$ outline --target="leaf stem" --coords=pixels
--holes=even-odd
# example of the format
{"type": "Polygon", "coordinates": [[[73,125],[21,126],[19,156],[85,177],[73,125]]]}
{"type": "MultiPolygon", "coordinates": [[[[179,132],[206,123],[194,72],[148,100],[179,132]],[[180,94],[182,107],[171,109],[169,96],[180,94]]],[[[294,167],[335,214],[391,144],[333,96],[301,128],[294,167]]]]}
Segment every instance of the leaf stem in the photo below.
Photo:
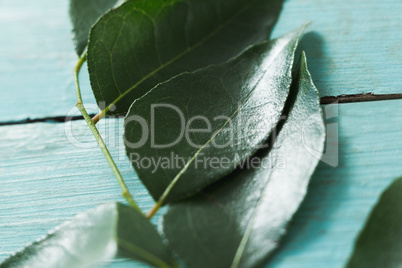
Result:
{"type": "Polygon", "coordinates": [[[162,203],[158,201],[158,202],[155,203],[155,204],[149,212],[148,211],[147,218],[150,219],[151,219],[161,207],[162,205],[162,203]]]}
{"type": "Polygon", "coordinates": [[[132,207],[142,213],[142,212],[134,200],[127,187],[110,153],[99,132],[94,123],[91,119],[86,110],[83,104],[79,82],[79,77],[78,75],[83,64],[86,60],[86,53],[80,57],[74,69],[74,76],[75,84],[77,99],[77,107],[83,116],[94,136],[99,145],[115,176],[116,177],[122,191],[122,195],[132,207]]]}
{"type": "Polygon", "coordinates": [[[101,119],[105,117],[106,111],[104,110],[102,110],[92,118],[92,122],[95,124],[97,124],[100,120],[101,119]]]}
{"type": "MultiPolygon", "coordinates": [[[[178,173],[165,190],[154,206],[149,212],[147,216],[150,220],[163,205],[167,197],[170,193],[174,186],[180,178],[182,175],[188,168],[201,151],[206,145],[203,146],[203,147],[199,149],[195,155],[193,156],[191,160],[187,162],[187,163],[182,170],[178,173]]],[[[214,137],[216,136],[218,132],[213,136],[214,137]]]]}

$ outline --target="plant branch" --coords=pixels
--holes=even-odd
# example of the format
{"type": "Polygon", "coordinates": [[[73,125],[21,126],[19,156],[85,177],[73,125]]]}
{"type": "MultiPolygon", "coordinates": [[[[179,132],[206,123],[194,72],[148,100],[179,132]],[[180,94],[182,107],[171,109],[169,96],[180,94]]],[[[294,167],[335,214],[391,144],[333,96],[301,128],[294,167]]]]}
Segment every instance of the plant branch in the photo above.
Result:
{"type": "Polygon", "coordinates": [[[180,178],[182,174],[186,171],[189,166],[193,161],[198,154],[197,153],[175,177],[165,190],[159,199],[148,213],[147,216],[148,219],[151,219],[163,205],[167,197],[173,188],[174,186],[180,178]]]}
{"type": "Polygon", "coordinates": [[[151,219],[157,212],[161,207],[162,203],[161,202],[157,202],[148,213],[147,216],[148,219],[151,219]]]}
{"type": "Polygon", "coordinates": [[[77,107],[80,111],[93,134],[100,147],[114,174],[119,184],[122,191],[122,195],[132,207],[136,209],[142,213],[142,212],[134,200],[127,187],[111,155],[98,130],[88,114],[83,104],[82,99],[78,75],[81,68],[86,59],[86,53],[81,57],[80,57],[74,69],[74,76],[75,84],[77,99],[77,107]]]}
{"type": "Polygon", "coordinates": [[[100,119],[104,118],[106,114],[106,111],[104,110],[102,110],[92,118],[93,123],[96,124],[100,121],[100,119]]]}

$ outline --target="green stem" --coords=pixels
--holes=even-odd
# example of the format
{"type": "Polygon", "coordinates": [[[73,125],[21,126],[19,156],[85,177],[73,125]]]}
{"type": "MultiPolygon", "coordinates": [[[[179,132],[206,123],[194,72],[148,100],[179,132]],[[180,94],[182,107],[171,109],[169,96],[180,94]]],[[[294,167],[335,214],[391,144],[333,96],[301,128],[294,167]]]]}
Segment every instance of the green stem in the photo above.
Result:
{"type": "Polygon", "coordinates": [[[102,120],[103,116],[104,118],[106,114],[106,109],[104,110],[102,110],[92,118],[92,122],[93,120],[94,124],[97,124],[101,118],[102,120]]]}
{"type": "Polygon", "coordinates": [[[147,218],[150,219],[157,213],[157,211],[161,208],[162,204],[162,203],[158,201],[158,202],[155,203],[155,204],[149,212],[148,211],[147,218]]]}
{"type": "Polygon", "coordinates": [[[81,68],[86,59],[86,53],[81,57],[80,57],[74,69],[74,75],[76,91],[77,99],[77,107],[83,116],[85,120],[93,134],[101,149],[113,172],[116,177],[122,191],[122,195],[132,207],[136,209],[142,213],[142,212],[134,200],[127,187],[111,155],[98,130],[85,109],[82,100],[81,92],[79,83],[79,79],[78,75],[81,68]]]}

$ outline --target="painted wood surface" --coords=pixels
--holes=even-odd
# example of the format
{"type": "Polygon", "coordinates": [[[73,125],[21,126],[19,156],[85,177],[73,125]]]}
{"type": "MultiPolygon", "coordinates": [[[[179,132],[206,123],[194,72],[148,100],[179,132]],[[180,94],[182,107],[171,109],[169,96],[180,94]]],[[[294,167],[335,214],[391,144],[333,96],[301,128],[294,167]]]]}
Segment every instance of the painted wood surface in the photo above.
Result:
{"type": "Polygon", "coordinates": [[[273,37],[279,36],[292,29],[297,25],[310,21],[312,23],[302,41],[300,48],[306,51],[309,64],[309,68],[315,83],[322,96],[333,96],[366,93],[384,94],[397,93],[402,93],[402,1],[388,0],[383,1],[369,0],[347,0],[341,1],[319,0],[286,0],[280,18],[273,33],[273,37]]]}
{"type": "MultiPolygon", "coordinates": [[[[339,166],[335,168],[321,162],[312,180],[307,198],[292,223],[282,246],[270,261],[268,267],[342,267],[351,251],[356,236],[376,199],[395,177],[402,175],[402,141],[398,138],[402,132],[402,100],[367,103],[343,104],[339,106],[339,117],[329,119],[329,123],[339,123],[339,166]]],[[[45,234],[48,230],[79,213],[102,203],[123,200],[116,182],[84,121],[75,121],[64,124],[42,123],[0,127],[0,261],[19,248],[45,234]]],[[[277,37],[308,21],[313,22],[301,43],[301,48],[307,52],[310,70],[322,97],[373,92],[377,94],[402,93],[402,2],[393,0],[373,1],[287,0],[273,35],[277,37]]],[[[72,71],[76,58],[71,40],[71,27],[68,16],[68,0],[0,0],[0,94],[3,104],[0,109],[0,122],[5,122],[67,115],[75,104],[72,71]]],[[[121,120],[110,119],[102,121],[100,127],[134,196],[145,211],[152,207],[152,200],[138,180],[126,158],[120,140],[122,133],[121,120]]],[[[84,102],[94,104],[85,65],[81,77],[84,93],[84,102]]],[[[104,266],[113,267],[128,267],[123,259],[104,266]]],[[[96,105],[87,105],[92,113],[96,112],[96,105]]],[[[337,142],[329,145],[333,153],[337,142]]],[[[335,160],[333,154],[328,160],[335,160]]]]}
{"type": "MultiPolygon", "coordinates": [[[[65,115],[76,104],[72,72],[77,59],[73,46],[71,35],[71,26],[68,15],[68,0],[39,0],[35,1],[25,0],[1,0],[0,5],[0,42],[1,46],[0,53],[0,92],[3,105],[0,109],[0,122],[17,121],[29,118],[33,119],[65,115]]],[[[83,95],[85,102],[96,102],[90,91],[88,74],[82,73],[87,76],[81,80],[85,89],[89,89],[83,95]]]]}
{"type": "MultiPolygon", "coordinates": [[[[307,197],[292,223],[283,244],[271,260],[268,267],[343,267],[352,249],[354,241],[368,214],[379,195],[395,177],[402,175],[402,140],[397,138],[402,132],[402,100],[343,104],[327,109],[327,125],[330,132],[327,153],[324,159],[332,165],[336,165],[336,152],[339,148],[339,162],[337,168],[321,161],[312,179],[307,197]],[[339,144],[336,136],[339,132],[339,144]]],[[[0,127],[0,238],[0,261],[19,248],[45,234],[48,230],[79,213],[104,202],[122,201],[119,188],[102,154],[84,121],[80,120],[67,123],[39,123],[0,127]]],[[[124,149],[121,143],[122,127],[122,119],[109,119],[101,121],[99,127],[136,200],[145,211],[152,207],[152,200],[140,183],[125,156],[124,149]]],[[[105,265],[111,267],[128,267],[124,261],[120,260],[105,265]]]]}
{"type": "MultiPolygon", "coordinates": [[[[308,21],[313,23],[309,28],[311,33],[306,35],[302,43],[302,48],[306,50],[309,61],[310,70],[322,96],[329,96],[345,94],[355,94],[373,92],[378,94],[395,93],[402,93],[402,12],[402,2],[394,0],[379,1],[371,0],[363,1],[359,0],[341,1],[319,0],[287,0],[273,36],[281,35],[308,21]]],[[[66,115],[76,102],[74,93],[72,71],[76,59],[71,38],[71,27],[68,16],[68,0],[1,0],[0,5],[0,89],[1,99],[3,104],[0,109],[0,122],[17,121],[29,118],[34,119],[66,115]]],[[[89,84],[85,65],[82,77],[84,103],[95,103],[89,84]]]]}

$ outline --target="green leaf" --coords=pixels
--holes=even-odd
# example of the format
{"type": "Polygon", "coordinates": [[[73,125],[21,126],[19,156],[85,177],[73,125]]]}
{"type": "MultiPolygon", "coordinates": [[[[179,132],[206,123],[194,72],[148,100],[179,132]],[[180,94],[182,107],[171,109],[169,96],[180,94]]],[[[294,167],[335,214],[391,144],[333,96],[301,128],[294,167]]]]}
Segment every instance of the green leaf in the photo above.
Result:
{"type": "Polygon", "coordinates": [[[70,0],[70,7],[69,12],[71,21],[73,25],[73,39],[75,46],[76,53],[80,56],[84,51],[87,45],[90,30],[93,25],[98,19],[102,15],[112,8],[119,4],[122,1],[116,0],[70,0]]]}
{"type": "Polygon", "coordinates": [[[125,143],[127,153],[140,178],[155,200],[161,200],[165,203],[179,200],[196,192],[233,171],[247,156],[252,155],[269,135],[281,115],[289,91],[294,54],[299,37],[303,31],[303,27],[276,40],[264,42],[250,48],[238,57],[222,65],[211,66],[193,73],[185,73],[157,86],[147,94],[133,103],[125,119],[125,143]],[[226,162],[218,167],[211,163],[216,157],[226,162]]]}
{"type": "Polygon", "coordinates": [[[383,193],[371,213],[364,227],[359,236],[355,245],[354,251],[346,267],[356,268],[365,267],[363,268],[392,267],[402,267],[402,177],[394,181],[383,193]]]}
{"type": "Polygon", "coordinates": [[[185,71],[193,71],[211,64],[223,63],[254,43],[260,42],[268,38],[273,26],[277,19],[282,5],[282,0],[133,0],[125,3],[118,8],[108,13],[99,20],[91,31],[88,49],[88,66],[92,88],[97,101],[100,108],[110,114],[126,113],[134,100],[142,96],[159,83],[167,80],[185,71]]]}
{"type": "Polygon", "coordinates": [[[287,102],[287,110],[291,109],[286,122],[279,125],[279,134],[273,145],[273,149],[267,148],[261,150],[241,168],[217,183],[212,185],[191,198],[169,206],[167,213],[163,216],[163,229],[170,245],[189,267],[258,267],[278,245],[288,223],[304,198],[310,178],[319,160],[310,153],[310,149],[319,154],[323,152],[325,137],[325,128],[319,103],[318,93],[314,86],[307,68],[305,57],[303,53],[290,93],[297,98],[287,102]]]}
{"type": "Polygon", "coordinates": [[[37,241],[10,257],[0,264],[1,268],[16,267],[57,267],[59,268],[64,267],[68,268],[73,267],[86,267],[91,266],[102,260],[106,260],[117,255],[145,262],[158,267],[177,267],[166,246],[162,243],[162,239],[149,221],[138,211],[124,205],[117,203],[113,203],[103,205],[78,215],[72,220],[57,227],[45,237],[37,241]]]}

